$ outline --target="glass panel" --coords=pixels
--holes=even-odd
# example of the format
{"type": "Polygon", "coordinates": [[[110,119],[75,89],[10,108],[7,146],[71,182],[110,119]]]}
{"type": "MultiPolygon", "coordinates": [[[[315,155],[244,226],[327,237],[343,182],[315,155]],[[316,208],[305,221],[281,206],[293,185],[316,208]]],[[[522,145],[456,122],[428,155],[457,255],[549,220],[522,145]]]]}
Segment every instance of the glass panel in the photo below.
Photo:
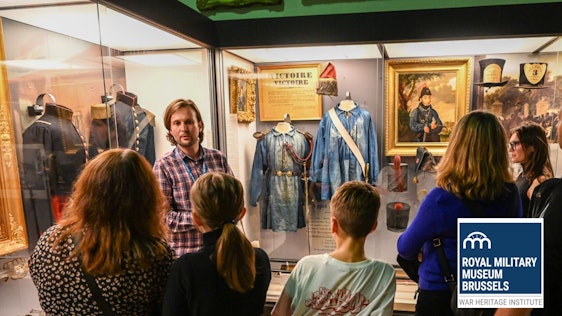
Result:
{"type": "MultiPolygon", "coordinates": [[[[207,51],[188,41],[94,3],[85,3],[65,6],[35,6],[3,11],[3,31],[6,60],[8,98],[13,112],[13,135],[21,168],[23,201],[31,248],[41,232],[59,218],[74,180],[85,162],[107,148],[126,147],[139,150],[151,163],[170,148],[160,121],[165,106],[174,99],[182,97],[190,98],[200,105],[210,135],[212,130],[208,83],[208,62],[207,51]],[[61,128],[65,131],[56,135],[50,133],[59,132],[61,128]],[[189,87],[199,87],[186,93],[189,87]],[[140,115],[135,122],[134,114],[140,115]],[[48,18],[56,15],[57,19],[48,18]]],[[[208,146],[213,148],[212,137],[208,137],[208,146]]]]}
{"type": "MultiPolygon", "coordinates": [[[[41,233],[60,218],[74,181],[85,163],[94,156],[109,148],[124,147],[136,149],[151,162],[172,148],[166,138],[166,131],[162,119],[165,107],[176,98],[189,98],[199,105],[206,125],[206,147],[213,147],[213,126],[209,79],[209,51],[185,39],[91,2],[65,4],[61,0],[54,5],[36,1],[0,9],[2,44],[2,85],[0,96],[0,135],[2,142],[0,181],[0,277],[20,278],[27,275],[14,272],[21,262],[25,266],[28,257],[41,233]]],[[[0,296],[14,298],[2,311],[7,314],[29,314],[31,310],[39,310],[35,289],[30,278],[0,286],[0,296]],[[31,293],[23,298],[19,293],[31,293]]]]}

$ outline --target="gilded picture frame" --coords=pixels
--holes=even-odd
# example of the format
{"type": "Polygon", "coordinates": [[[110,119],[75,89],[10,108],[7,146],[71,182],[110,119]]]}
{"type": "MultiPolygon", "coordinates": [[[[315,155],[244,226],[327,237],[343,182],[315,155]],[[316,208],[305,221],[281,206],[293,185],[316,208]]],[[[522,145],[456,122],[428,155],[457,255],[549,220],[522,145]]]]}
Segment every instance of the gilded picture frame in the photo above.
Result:
{"type": "MultiPolygon", "coordinates": [[[[1,78],[3,83],[0,90],[0,195],[0,257],[18,251],[28,249],[28,242],[26,224],[24,214],[19,173],[18,166],[14,130],[12,119],[10,103],[8,97],[7,78],[1,78]]],[[[1,69],[0,73],[0,77],[4,77],[6,73],[5,69],[1,69]]],[[[5,59],[2,51],[0,58],[5,59]]]]}
{"type": "Polygon", "coordinates": [[[243,123],[250,123],[254,121],[256,116],[255,112],[256,94],[256,82],[255,75],[251,72],[235,66],[228,67],[229,94],[230,96],[230,113],[236,113],[237,115],[238,122],[243,123]]]}
{"type": "Polygon", "coordinates": [[[447,148],[449,134],[458,120],[469,111],[470,103],[469,104],[473,58],[463,57],[458,58],[397,59],[385,61],[385,156],[399,155],[408,156],[415,156],[417,147],[421,146],[425,147],[436,156],[442,156],[447,148]],[[431,107],[434,111],[430,121],[419,120],[421,113],[427,113],[427,105],[423,105],[421,96],[430,94],[431,107]],[[416,130],[417,126],[422,126],[427,124],[427,129],[416,130]]]}

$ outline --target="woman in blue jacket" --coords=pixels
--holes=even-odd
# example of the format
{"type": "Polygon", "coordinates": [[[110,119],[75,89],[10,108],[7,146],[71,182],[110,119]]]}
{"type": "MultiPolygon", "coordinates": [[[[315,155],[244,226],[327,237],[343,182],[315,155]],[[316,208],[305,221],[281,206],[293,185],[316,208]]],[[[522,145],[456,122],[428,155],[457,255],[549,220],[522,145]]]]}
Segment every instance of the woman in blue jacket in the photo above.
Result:
{"type": "Polygon", "coordinates": [[[457,218],[483,217],[522,217],[521,203],[509,167],[507,147],[507,134],[494,114],[482,111],[473,111],[461,118],[452,131],[449,144],[444,155],[437,167],[436,186],[422,202],[415,218],[403,234],[399,237],[397,246],[399,255],[408,259],[417,258],[421,250],[422,261],[419,270],[419,283],[420,291],[416,306],[416,315],[453,315],[450,306],[451,293],[443,278],[437,255],[431,241],[437,237],[441,239],[447,260],[452,271],[456,275],[457,249],[456,245],[457,233],[457,218]],[[463,200],[470,200],[471,209],[468,205],[463,200]]]}

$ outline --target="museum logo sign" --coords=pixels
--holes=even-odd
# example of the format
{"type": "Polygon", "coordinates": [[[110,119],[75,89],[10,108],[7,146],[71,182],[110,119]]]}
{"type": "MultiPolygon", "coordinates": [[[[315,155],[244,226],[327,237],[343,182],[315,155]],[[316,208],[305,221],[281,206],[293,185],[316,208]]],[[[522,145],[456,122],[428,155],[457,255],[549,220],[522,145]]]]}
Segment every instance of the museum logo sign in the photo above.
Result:
{"type": "Polygon", "coordinates": [[[462,308],[495,308],[506,307],[521,308],[525,307],[536,308],[543,308],[543,219],[467,218],[458,219],[457,231],[458,235],[457,288],[457,307],[462,308]]]}

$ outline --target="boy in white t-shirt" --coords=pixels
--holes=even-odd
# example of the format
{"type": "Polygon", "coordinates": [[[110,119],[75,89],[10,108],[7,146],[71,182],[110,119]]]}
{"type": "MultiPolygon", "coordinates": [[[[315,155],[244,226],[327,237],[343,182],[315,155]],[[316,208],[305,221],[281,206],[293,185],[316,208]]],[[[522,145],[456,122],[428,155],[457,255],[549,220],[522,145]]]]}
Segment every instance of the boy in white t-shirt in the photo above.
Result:
{"type": "Polygon", "coordinates": [[[369,259],[365,255],[364,247],[367,235],[376,229],[380,202],[379,193],[373,186],[365,182],[349,181],[338,188],[331,200],[331,231],[336,244],[336,250],[329,254],[306,256],[299,261],[289,277],[281,295],[271,315],[315,315],[319,314],[336,315],[350,314],[357,315],[392,315],[396,288],[395,271],[391,265],[385,262],[369,259]]]}

